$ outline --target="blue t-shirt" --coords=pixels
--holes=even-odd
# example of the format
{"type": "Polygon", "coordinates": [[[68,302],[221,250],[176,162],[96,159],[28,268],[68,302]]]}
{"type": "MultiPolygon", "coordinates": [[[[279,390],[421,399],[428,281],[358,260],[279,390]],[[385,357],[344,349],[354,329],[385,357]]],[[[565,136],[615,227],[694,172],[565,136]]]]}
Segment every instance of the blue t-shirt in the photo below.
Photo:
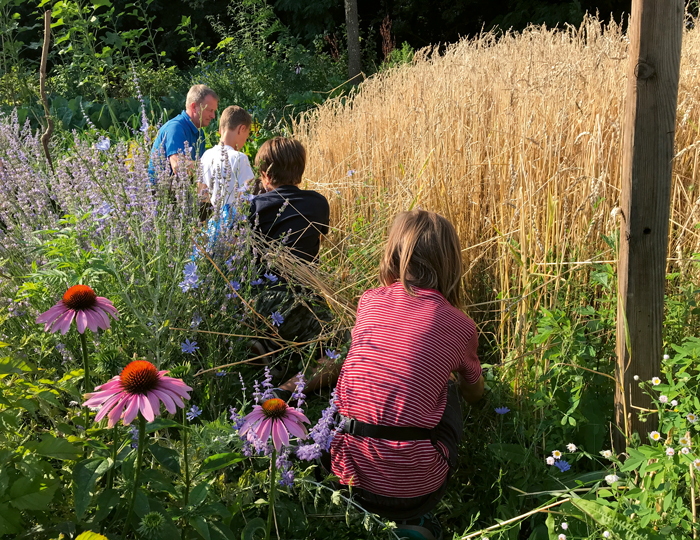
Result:
{"type": "Polygon", "coordinates": [[[193,161],[201,157],[205,150],[205,141],[204,132],[196,127],[184,109],[179,115],[165,123],[160,129],[153,143],[149,164],[149,176],[154,184],[156,180],[155,165],[162,160],[166,163],[166,167],[170,170],[168,158],[173,155],[184,151],[186,142],[190,149],[190,156],[193,161]]]}

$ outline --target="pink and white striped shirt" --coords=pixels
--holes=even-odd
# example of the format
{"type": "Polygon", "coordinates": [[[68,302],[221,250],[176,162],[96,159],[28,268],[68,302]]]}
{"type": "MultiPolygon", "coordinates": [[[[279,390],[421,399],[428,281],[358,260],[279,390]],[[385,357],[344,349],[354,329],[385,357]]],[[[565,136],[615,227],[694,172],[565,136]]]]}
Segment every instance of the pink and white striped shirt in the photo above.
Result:
{"type": "MultiPolygon", "coordinates": [[[[342,368],[337,387],[338,408],[343,415],[371,424],[432,428],[440,421],[446,404],[447,384],[451,371],[459,372],[470,385],[477,382],[482,372],[477,355],[477,334],[474,322],[462,312],[454,307],[436,290],[414,289],[415,296],[410,296],[399,282],[389,286],[366,291],[360,299],[350,350],[342,368]]],[[[413,441],[394,441],[340,434],[334,438],[331,448],[332,471],[343,484],[362,488],[379,495],[405,498],[425,495],[438,489],[446,478],[448,466],[429,440],[413,441]]]]}

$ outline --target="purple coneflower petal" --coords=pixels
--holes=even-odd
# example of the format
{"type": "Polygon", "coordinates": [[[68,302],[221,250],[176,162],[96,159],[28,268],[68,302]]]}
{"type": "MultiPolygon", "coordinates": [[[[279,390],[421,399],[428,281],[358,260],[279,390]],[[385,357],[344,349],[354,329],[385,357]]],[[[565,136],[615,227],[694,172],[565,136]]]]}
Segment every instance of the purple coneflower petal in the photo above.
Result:
{"type": "Polygon", "coordinates": [[[114,427],[120,418],[125,407],[130,398],[125,393],[117,403],[108,415],[108,427],[110,428],[114,427]]]}
{"type": "Polygon", "coordinates": [[[70,328],[70,326],[75,316],[75,310],[70,309],[60,318],[56,322],[52,328],[52,333],[58,330],[60,330],[63,336],[70,328]]]}
{"type": "Polygon", "coordinates": [[[146,395],[146,397],[149,401],[155,417],[160,415],[160,402],[157,395],[153,391],[149,391],[146,395]]]}
{"type": "Polygon", "coordinates": [[[279,452],[282,446],[287,446],[289,443],[289,435],[287,430],[282,420],[277,418],[273,423],[272,430],[272,434],[273,442],[277,451],[279,452]]]}
{"type": "Polygon", "coordinates": [[[77,329],[80,334],[83,334],[88,324],[88,318],[84,310],[78,310],[76,313],[76,323],[77,329]]]}
{"type": "Polygon", "coordinates": [[[118,311],[109,300],[103,297],[97,297],[95,306],[103,309],[109,313],[115,320],[118,319],[118,311]]]}
{"type": "Polygon", "coordinates": [[[141,413],[148,422],[152,422],[154,420],[155,416],[149,400],[146,395],[138,395],[138,399],[139,407],[141,413]]]}
{"type": "MultiPolygon", "coordinates": [[[[118,401],[123,398],[125,394],[120,392],[111,396],[111,397],[104,401],[102,405],[95,418],[96,423],[97,422],[101,421],[118,401]]],[[[90,399],[82,405],[89,407],[94,406],[90,404],[90,399]]]]}
{"type": "Polygon", "coordinates": [[[290,433],[294,436],[303,439],[307,438],[307,431],[305,427],[299,423],[290,419],[284,419],[283,421],[285,426],[290,433]]]}
{"type": "Polygon", "coordinates": [[[103,384],[96,387],[95,388],[96,391],[101,391],[115,388],[117,387],[121,387],[121,381],[119,377],[120,376],[115,376],[106,383],[103,384]]]}
{"type": "Polygon", "coordinates": [[[101,317],[97,313],[94,309],[87,309],[82,312],[85,316],[87,327],[93,332],[97,332],[98,328],[100,328],[101,317]]]}
{"type": "Polygon", "coordinates": [[[302,422],[310,423],[307,417],[300,411],[292,407],[288,407],[285,412],[285,416],[293,418],[297,422],[302,422]]]}
{"type": "Polygon", "coordinates": [[[158,389],[155,389],[150,392],[161,400],[165,406],[167,411],[172,414],[173,414],[177,411],[175,403],[173,399],[169,393],[158,389]]]}
{"type": "Polygon", "coordinates": [[[128,404],[122,418],[124,425],[129,425],[136,417],[138,413],[139,409],[139,395],[137,394],[127,396],[126,400],[128,404]]]}
{"type": "Polygon", "coordinates": [[[110,321],[107,312],[102,309],[98,307],[93,307],[90,311],[94,312],[96,318],[96,322],[98,327],[106,330],[110,327],[110,321]]]}
{"type": "Polygon", "coordinates": [[[37,323],[47,323],[52,322],[59,316],[64,313],[67,309],[62,301],[45,312],[39,315],[36,320],[37,323]]]}
{"type": "Polygon", "coordinates": [[[273,424],[273,420],[269,418],[264,418],[260,423],[255,430],[257,437],[262,441],[267,441],[270,435],[272,428],[273,424]]]}

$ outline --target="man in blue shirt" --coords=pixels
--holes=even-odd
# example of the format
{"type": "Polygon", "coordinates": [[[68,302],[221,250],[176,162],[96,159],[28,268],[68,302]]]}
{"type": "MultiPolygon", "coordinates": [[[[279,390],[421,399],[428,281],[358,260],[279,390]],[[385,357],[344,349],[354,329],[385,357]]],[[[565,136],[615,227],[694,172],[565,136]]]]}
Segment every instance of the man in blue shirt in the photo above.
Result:
{"type": "Polygon", "coordinates": [[[208,126],[215,116],[218,103],[218,96],[214,91],[205,85],[194,85],[189,90],[186,99],[186,107],[179,115],[165,123],[160,129],[154,141],[151,152],[149,164],[149,175],[154,185],[157,177],[156,170],[166,167],[170,173],[176,174],[180,166],[184,166],[188,171],[193,170],[194,163],[202,156],[205,150],[205,141],[204,134],[201,128],[208,126]],[[184,155],[186,145],[189,150],[184,155]],[[185,163],[180,163],[184,156],[185,163]]]}

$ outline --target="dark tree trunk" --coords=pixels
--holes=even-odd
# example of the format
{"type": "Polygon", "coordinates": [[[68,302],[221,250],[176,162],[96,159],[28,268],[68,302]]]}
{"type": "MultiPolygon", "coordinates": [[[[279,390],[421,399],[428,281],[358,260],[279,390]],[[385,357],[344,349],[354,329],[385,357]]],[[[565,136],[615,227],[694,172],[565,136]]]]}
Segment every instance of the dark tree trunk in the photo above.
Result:
{"type": "Polygon", "coordinates": [[[359,24],[358,17],[357,0],[345,0],[345,12],[347,32],[348,64],[348,72],[349,78],[353,84],[358,84],[361,79],[361,54],[359,32],[359,24]]]}

